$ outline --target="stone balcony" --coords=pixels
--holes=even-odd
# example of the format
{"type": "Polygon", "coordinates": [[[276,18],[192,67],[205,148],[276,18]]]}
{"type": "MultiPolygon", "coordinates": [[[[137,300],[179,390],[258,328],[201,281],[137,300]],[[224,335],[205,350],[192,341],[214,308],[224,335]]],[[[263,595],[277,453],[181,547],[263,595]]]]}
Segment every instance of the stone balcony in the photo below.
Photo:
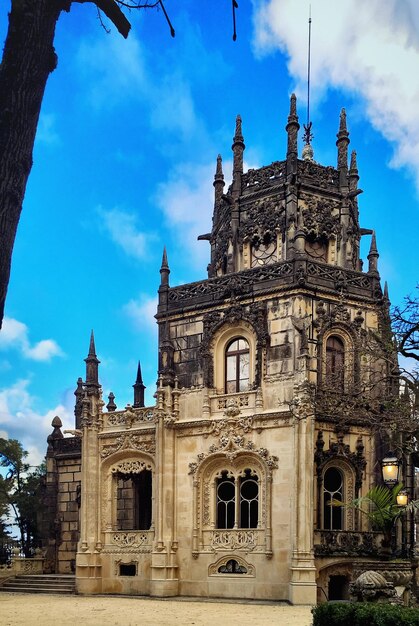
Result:
{"type": "Polygon", "coordinates": [[[314,533],[314,553],[316,557],[350,556],[351,557],[365,557],[378,556],[381,546],[381,541],[383,538],[383,534],[379,532],[348,531],[326,530],[316,530],[314,533]]]}

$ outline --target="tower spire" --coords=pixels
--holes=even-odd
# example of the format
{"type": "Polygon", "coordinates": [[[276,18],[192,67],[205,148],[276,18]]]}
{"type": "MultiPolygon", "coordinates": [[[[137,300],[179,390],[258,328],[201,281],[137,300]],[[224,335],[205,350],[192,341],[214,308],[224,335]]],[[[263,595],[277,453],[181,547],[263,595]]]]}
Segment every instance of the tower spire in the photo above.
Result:
{"type": "Polygon", "coordinates": [[[337,139],[336,143],[338,150],[337,165],[337,169],[341,171],[347,173],[348,163],[348,146],[350,142],[349,138],[349,134],[347,130],[346,113],[345,109],[342,107],[340,114],[339,130],[337,134],[337,139]]]}
{"type": "Polygon", "coordinates": [[[233,195],[237,196],[240,195],[241,189],[241,177],[243,173],[243,155],[245,147],[242,131],[242,118],[238,114],[236,118],[235,133],[232,146],[233,156],[233,174],[232,189],[233,195]]]}
{"type": "Polygon", "coordinates": [[[379,254],[377,249],[376,240],[376,235],[374,230],[372,233],[371,243],[369,252],[368,257],[369,264],[368,273],[378,275],[378,262],[379,254]]]}
{"type": "Polygon", "coordinates": [[[291,157],[297,158],[298,154],[297,144],[298,132],[300,127],[297,112],[296,97],[293,92],[290,98],[290,110],[286,127],[286,131],[288,135],[287,150],[287,160],[293,158],[291,157]]]}
{"type": "Polygon", "coordinates": [[[224,176],[222,166],[222,158],[220,154],[217,157],[217,161],[216,170],[213,183],[215,195],[214,204],[214,219],[216,222],[217,213],[217,209],[221,201],[224,185],[225,187],[224,176]]]}
{"type": "Polygon", "coordinates": [[[99,387],[98,372],[98,366],[100,362],[97,357],[96,352],[95,346],[94,333],[92,329],[90,337],[89,350],[86,360],[85,358],[86,368],[86,385],[94,386],[99,387]]]}
{"type": "Polygon", "coordinates": [[[137,375],[135,383],[133,386],[134,392],[134,400],[133,407],[135,408],[144,407],[144,395],[145,385],[143,384],[140,361],[138,361],[137,375]]]}
{"type": "Polygon", "coordinates": [[[167,253],[165,245],[164,248],[162,258],[162,262],[160,270],[161,278],[161,286],[169,286],[169,277],[170,271],[167,258],[167,253]]]}

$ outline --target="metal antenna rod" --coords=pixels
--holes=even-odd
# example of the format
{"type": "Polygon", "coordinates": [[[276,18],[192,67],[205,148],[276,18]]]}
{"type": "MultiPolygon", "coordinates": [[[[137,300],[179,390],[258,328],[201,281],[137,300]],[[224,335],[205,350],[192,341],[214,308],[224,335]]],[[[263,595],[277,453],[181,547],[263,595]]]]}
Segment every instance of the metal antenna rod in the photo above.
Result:
{"type": "Polygon", "coordinates": [[[311,3],[309,6],[309,18],[308,23],[309,27],[308,38],[308,65],[307,88],[307,127],[310,122],[310,74],[311,52],[311,21],[312,23],[311,16],[311,3]]]}
{"type": "Polygon", "coordinates": [[[309,13],[309,19],[308,23],[309,27],[308,40],[308,63],[307,86],[307,124],[304,124],[304,132],[303,139],[306,145],[310,145],[313,135],[311,131],[312,126],[312,122],[310,120],[310,76],[311,54],[311,6],[310,4],[309,13]]]}

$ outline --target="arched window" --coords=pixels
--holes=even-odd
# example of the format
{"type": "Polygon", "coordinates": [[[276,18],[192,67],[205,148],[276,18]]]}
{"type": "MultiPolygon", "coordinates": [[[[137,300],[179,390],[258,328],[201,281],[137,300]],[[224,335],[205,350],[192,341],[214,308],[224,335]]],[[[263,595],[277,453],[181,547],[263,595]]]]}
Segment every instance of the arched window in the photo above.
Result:
{"type": "Polygon", "coordinates": [[[249,386],[249,344],[244,338],[240,337],[230,342],[226,348],[225,357],[225,393],[234,393],[248,390],[249,386]]]}
{"type": "Polygon", "coordinates": [[[152,522],[152,471],[145,469],[138,473],[127,473],[117,472],[117,530],[149,530],[152,522]]]}
{"type": "Polygon", "coordinates": [[[220,475],[216,480],[216,528],[221,529],[244,528],[249,529],[258,527],[259,515],[259,491],[258,476],[253,473],[250,469],[246,469],[240,476],[236,477],[231,476],[227,470],[222,471],[220,475]]]}
{"type": "Polygon", "coordinates": [[[323,483],[323,530],[343,530],[343,507],[336,502],[343,502],[344,486],[344,477],[342,471],[335,467],[330,467],[324,472],[323,483]]]}
{"type": "Polygon", "coordinates": [[[326,344],[326,383],[335,389],[335,390],[342,391],[344,387],[345,348],[343,341],[337,336],[333,335],[328,337],[326,344]]]}

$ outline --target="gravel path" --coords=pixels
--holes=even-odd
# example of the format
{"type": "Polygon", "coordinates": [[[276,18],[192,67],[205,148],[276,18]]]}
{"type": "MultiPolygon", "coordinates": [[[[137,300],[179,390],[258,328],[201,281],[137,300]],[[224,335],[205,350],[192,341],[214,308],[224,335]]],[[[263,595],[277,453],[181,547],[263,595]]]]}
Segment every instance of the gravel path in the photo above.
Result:
{"type": "Polygon", "coordinates": [[[192,625],[197,626],[217,625],[228,626],[265,626],[269,625],[282,626],[311,626],[311,607],[294,607],[270,603],[258,603],[184,600],[163,600],[133,597],[86,596],[71,596],[0,593],[0,626],[64,626],[68,625],[85,626],[167,626],[175,625],[184,626],[192,625]]]}

